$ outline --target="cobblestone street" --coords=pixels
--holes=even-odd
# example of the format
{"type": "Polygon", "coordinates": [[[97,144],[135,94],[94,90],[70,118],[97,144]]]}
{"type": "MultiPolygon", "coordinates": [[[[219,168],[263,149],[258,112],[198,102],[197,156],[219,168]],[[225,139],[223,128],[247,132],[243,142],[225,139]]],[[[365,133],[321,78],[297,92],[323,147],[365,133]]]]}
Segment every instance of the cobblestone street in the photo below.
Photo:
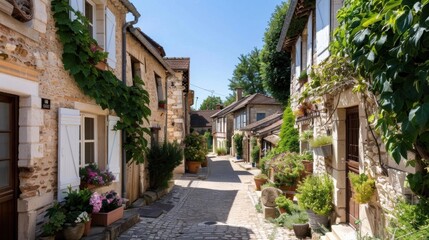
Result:
{"type": "Polygon", "coordinates": [[[211,158],[207,174],[207,179],[201,180],[194,177],[185,176],[175,181],[176,185],[170,193],[160,201],[164,204],[173,204],[174,208],[155,219],[151,218],[142,218],[140,222],[120,236],[120,240],[133,239],[294,239],[292,233],[264,220],[261,213],[257,212],[252,202],[253,188],[253,174],[241,168],[238,164],[230,162],[227,157],[211,158]]]}

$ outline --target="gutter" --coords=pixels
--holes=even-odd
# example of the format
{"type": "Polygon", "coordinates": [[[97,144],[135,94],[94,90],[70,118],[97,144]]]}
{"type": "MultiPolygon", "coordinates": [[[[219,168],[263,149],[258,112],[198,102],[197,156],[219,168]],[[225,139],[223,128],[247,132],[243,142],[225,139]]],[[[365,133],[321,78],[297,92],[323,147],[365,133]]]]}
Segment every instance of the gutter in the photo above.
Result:
{"type": "MultiPolygon", "coordinates": [[[[134,20],[129,22],[128,23],[125,19],[125,23],[122,28],[122,81],[125,86],[126,84],[126,75],[127,63],[126,38],[126,34],[127,28],[137,23],[139,18],[141,15],[140,14],[132,3],[127,0],[121,0],[121,2],[128,10],[128,11],[132,13],[134,17],[134,20]]],[[[126,151],[124,145],[125,147],[126,139],[126,135],[124,131],[122,131],[122,173],[123,171],[121,185],[122,197],[125,198],[126,196],[126,179],[127,181],[126,174],[126,151]]]]}
{"type": "Polygon", "coordinates": [[[277,52],[281,52],[283,47],[283,44],[287,36],[287,33],[294,14],[296,6],[297,6],[298,0],[291,0],[290,3],[283,25],[281,33],[279,40],[277,44],[276,50],[277,52]]]}

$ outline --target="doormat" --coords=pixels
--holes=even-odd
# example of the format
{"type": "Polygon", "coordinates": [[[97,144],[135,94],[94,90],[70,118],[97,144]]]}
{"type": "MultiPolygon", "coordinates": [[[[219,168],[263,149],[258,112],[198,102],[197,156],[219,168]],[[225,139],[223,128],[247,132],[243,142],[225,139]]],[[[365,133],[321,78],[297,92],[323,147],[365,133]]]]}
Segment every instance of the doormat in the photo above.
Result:
{"type": "Polygon", "coordinates": [[[171,210],[174,206],[175,205],[170,204],[158,203],[154,203],[154,204],[142,207],[141,209],[140,207],[139,213],[141,217],[154,218],[158,218],[164,211],[167,212],[171,210]]]}

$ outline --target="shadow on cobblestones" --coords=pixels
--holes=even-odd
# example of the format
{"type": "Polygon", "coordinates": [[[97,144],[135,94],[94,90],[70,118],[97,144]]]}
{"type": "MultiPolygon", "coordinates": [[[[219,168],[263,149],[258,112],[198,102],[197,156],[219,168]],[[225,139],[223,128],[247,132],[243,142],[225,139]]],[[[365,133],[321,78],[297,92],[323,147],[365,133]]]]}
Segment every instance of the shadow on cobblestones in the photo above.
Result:
{"type": "Polygon", "coordinates": [[[237,183],[241,183],[239,176],[240,175],[250,175],[252,174],[246,171],[234,171],[229,160],[218,160],[215,162],[209,162],[211,163],[210,168],[210,177],[206,179],[206,181],[213,182],[224,182],[237,183]]]}

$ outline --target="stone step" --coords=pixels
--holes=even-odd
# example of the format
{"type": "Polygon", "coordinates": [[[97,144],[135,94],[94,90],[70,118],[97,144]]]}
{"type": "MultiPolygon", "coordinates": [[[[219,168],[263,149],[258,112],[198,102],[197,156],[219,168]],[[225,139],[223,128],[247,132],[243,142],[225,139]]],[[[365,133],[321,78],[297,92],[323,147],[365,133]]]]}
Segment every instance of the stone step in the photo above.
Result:
{"type": "Polygon", "coordinates": [[[332,232],[327,232],[325,235],[327,240],[340,240],[342,239],[338,238],[336,234],[332,232]]]}
{"type": "Polygon", "coordinates": [[[356,232],[351,226],[343,224],[340,224],[336,225],[332,225],[331,230],[332,228],[332,233],[334,233],[337,237],[338,239],[345,240],[357,240],[357,236],[356,232]]]}

